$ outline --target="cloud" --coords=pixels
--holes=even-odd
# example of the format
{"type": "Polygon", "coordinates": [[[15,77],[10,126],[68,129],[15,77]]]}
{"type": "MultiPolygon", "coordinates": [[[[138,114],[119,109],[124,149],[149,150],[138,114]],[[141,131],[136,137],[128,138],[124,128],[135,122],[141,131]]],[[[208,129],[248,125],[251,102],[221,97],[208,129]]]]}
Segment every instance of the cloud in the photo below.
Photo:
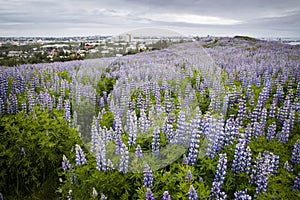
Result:
{"type": "Polygon", "coordinates": [[[84,1],[78,0],[68,0],[64,1],[54,0],[46,0],[42,1],[34,0],[0,0],[0,36],[7,36],[27,34],[36,36],[41,34],[56,35],[64,34],[71,35],[75,34],[80,35],[109,34],[116,34],[118,31],[123,32],[133,29],[145,27],[171,28],[183,33],[190,34],[214,34],[229,35],[240,32],[247,33],[253,36],[273,33],[275,35],[285,34],[285,36],[299,36],[300,31],[299,24],[300,1],[296,0],[268,0],[264,1],[258,0],[241,0],[237,1],[233,0],[171,0],[167,1],[161,0],[149,0],[145,1],[135,0],[88,0],[84,1]]]}

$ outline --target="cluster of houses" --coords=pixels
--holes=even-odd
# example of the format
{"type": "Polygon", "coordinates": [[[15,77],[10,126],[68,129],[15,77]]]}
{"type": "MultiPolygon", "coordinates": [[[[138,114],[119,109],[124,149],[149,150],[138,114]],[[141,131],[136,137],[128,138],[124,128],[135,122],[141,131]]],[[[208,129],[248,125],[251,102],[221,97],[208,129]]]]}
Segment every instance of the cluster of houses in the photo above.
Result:
{"type": "Polygon", "coordinates": [[[25,38],[27,37],[19,38],[8,38],[2,37],[0,40],[0,59],[6,57],[26,58],[34,56],[38,54],[46,55],[51,62],[55,57],[64,58],[84,58],[92,56],[90,55],[95,55],[95,57],[106,57],[121,56],[132,53],[155,49],[155,47],[159,42],[161,47],[162,41],[175,42],[183,39],[181,38],[172,38],[164,37],[166,38],[150,37],[134,37],[130,34],[123,34],[125,35],[113,36],[100,36],[78,37],[54,38],[25,38]],[[7,51],[1,50],[1,46],[10,45],[14,47],[14,49],[7,51]],[[33,48],[25,50],[14,50],[18,47],[23,47],[28,46],[33,48]]]}

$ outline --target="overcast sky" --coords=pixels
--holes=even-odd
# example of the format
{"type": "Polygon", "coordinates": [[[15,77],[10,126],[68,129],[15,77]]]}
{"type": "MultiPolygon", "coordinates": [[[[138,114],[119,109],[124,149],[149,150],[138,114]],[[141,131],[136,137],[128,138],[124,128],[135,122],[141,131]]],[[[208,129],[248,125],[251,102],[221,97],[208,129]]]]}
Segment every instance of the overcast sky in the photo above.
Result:
{"type": "Polygon", "coordinates": [[[164,28],[175,31],[185,35],[214,35],[221,36],[248,35],[256,37],[280,37],[284,36],[295,37],[300,37],[300,0],[0,0],[0,36],[73,36],[96,35],[115,35],[135,29],[152,27],[159,28],[164,28]]]}

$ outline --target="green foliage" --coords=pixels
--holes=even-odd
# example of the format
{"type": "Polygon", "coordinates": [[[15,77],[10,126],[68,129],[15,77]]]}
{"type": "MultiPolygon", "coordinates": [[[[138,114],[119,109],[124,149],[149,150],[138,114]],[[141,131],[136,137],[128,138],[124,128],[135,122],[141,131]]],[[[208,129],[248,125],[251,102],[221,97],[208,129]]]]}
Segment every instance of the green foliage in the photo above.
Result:
{"type": "Polygon", "coordinates": [[[57,172],[60,171],[62,154],[69,155],[69,151],[76,143],[81,144],[77,133],[74,130],[69,128],[62,116],[54,112],[52,116],[37,109],[35,109],[35,115],[31,114],[27,116],[23,113],[15,115],[9,115],[1,116],[0,121],[0,180],[0,190],[7,199],[11,197],[16,198],[31,198],[27,195],[33,194],[39,198],[55,198],[54,192],[58,184],[58,177],[57,172]]]}

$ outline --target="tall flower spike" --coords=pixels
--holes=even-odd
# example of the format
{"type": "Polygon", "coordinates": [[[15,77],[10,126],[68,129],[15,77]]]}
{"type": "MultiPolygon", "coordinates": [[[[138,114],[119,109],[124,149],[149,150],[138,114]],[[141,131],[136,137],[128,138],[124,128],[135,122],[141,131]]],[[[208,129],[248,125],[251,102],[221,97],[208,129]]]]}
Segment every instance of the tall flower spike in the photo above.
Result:
{"type": "Polygon", "coordinates": [[[67,156],[63,155],[62,163],[62,167],[63,171],[65,171],[69,169],[71,169],[71,165],[69,161],[66,157],[67,156]]]}
{"type": "Polygon", "coordinates": [[[123,143],[120,151],[120,157],[119,168],[119,172],[124,173],[122,174],[126,174],[128,171],[128,170],[129,154],[127,146],[123,143]]]}
{"type": "Polygon", "coordinates": [[[197,193],[193,186],[191,185],[189,190],[188,195],[189,200],[198,200],[199,198],[197,193]]]}
{"type": "Polygon", "coordinates": [[[146,163],[144,167],[144,178],[143,183],[145,188],[152,188],[153,186],[153,176],[152,171],[149,165],[146,163]]]}
{"type": "Polygon", "coordinates": [[[141,145],[137,145],[137,147],[135,153],[136,158],[141,159],[143,158],[142,150],[140,146],[141,145]]]}
{"type": "Polygon", "coordinates": [[[293,187],[293,191],[298,191],[299,193],[300,189],[300,173],[298,173],[298,174],[295,178],[293,187]]]}
{"type": "Polygon", "coordinates": [[[193,182],[193,176],[190,170],[189,169],[185,177],[185,182],[189,182],[189,183],[193,182]]]}
{"type": "Polygon", "coordinates": [[[297,140],[294,146],[292,153],[291,163],[294,165],[296,165],[300,164],[300,140],[297,140]]]}
{"type": "Polygon", "coordinates": [[[86,160],[84,153],[80,146],[77,144],[75,146],[76,156],[75,163],[76,161],[76,166],[78,166],[85,165],[87,161],[86,160]]]}

